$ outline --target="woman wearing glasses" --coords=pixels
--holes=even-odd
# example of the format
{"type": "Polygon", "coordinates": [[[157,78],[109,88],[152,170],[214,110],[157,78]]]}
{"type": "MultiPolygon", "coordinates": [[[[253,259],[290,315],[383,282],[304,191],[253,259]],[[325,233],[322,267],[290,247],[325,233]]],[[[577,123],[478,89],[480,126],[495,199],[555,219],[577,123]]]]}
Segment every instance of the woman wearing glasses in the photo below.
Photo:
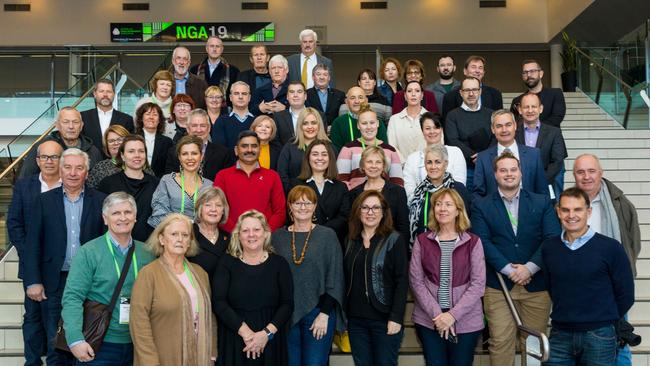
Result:
{"type": "Polygon", "coordinates": [[[154,193],[151,204],[152,208],[152,214],[148,221],[149,225],[156,228],[166,215],[173,212],[181,213],[192,219],[194,218],[194,206],[200,191],[212,186],[213,182],[201,176],[200,169],[202,158],[202,152],[201,152],[203,141],[199,137],[193,136],[185,136],[176,144],[176,150],[180,163],[180,171],[167,174],[162,177],[154,193]]]}
{"type": "Polygon", "coordinates": [[[103,139],[103,153],[110,158],[101,161],[94,165],[90,171],[87,180],[87,184],[95,189],[104,178],[119,172],[121,171],[121,167],[117,165],[116,158],[119,149],[122,143],[124,138],[131,133],[122,126],[117,124],[109,126],[109,127],[104,134],[103,139]]]}
{"type": "Polygon", "coordinates": [[[225,107],[224,98],[224,94],[222,90],[219,86],[214,85],[209,87],[205,90],[206,111],[208,112],[209,120],[212,128],[220,116],[227,113],[227,107],[225,107]]]}
{"type": "Polygon", "coordinates": [[[344,266],[346,281],[346,312],[348,319],[348,331],[355,365],[368,365],[385,366],[398,364],[398,354],[403,335],[403,321],[408,287],[407,268],[407,250],[403,236],[393,230],[391,211],[383,195],[374,189],[363,192],[354,202],[349,223],[349,236],[344,257],[344,266]]]}
{"type": "Polygon", "coordinates": [[[337,318],[343,303],[344,284],[341,249],[335,232],[330,228],[316,224],[312,221],[317,205],[317,195],[313,189],[304,185],[298,185],[288,193],[287,204],[293,224],[275,231],[272,236],[272,244],[278,254],[286,259],[293,275],[294,291],[294,308],[288,336],[289,366],[311,365],[316,366],[323,366],[327,364],[337,318]]]}

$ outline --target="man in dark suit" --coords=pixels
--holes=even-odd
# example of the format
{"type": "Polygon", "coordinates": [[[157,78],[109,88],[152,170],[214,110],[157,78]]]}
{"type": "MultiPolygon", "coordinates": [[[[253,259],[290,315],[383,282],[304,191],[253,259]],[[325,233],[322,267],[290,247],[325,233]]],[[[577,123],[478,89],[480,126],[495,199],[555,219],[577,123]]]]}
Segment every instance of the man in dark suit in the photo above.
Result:
{"type": "Polygon", "coordinates": [[[517,337],[517,329],[501,289],[496,272],[506,276],[505,282],[525,325],[540,332],[545,332],[547,327],[551,302],[540,270],[543,266],[541,259],[541,243],[546,239],[559,235],[561,230],[551,202],[546,195],[536,194],[521,187],[522,172],[519,161],[511,152],[505,152],[494,161],[493,173],[499,189],[473,203],[472,216],[472,229],[481,239],[483,245],[487,267],[484,306],[490,332],[489,346],[491,365],[514,366],[515,348],[517,337]]]}
{"type": "Polygon", "coordinates": [[[568,156],[565,143],[560,129],[540,121],[540,115],[543,111],[544,107],[541,102],[538,94],[531,93],[523,95],[518,109],[523,121],[519,124],[516,133],[516,140],[519,144],[539,149],[545,173],[547,183],[553,187],[553,198],[563,191],[564,175],[564,159],[568,156]]]}
{"type": "Polygon", "coordinates": [[[289,77],[290,81],[301,81],[307,89],[312,88],[314,83],[311,77],[314,67],[319,64],[326,64],[330,72],[330,87],[335,88],[334,75],[334,71],[332,61],[328,58],[317,54],[316,51],[318,38],[317,33],[310,29],[304,29],[299,35],[301,53],[288,56],[289,77]]]}
{"type": "Polygon", "coordinates": [[[249,59],[251,63],[252,68],[241,72],[238,77],[238,81],[243,81],[247,83],[252,91],[253,91],[272,82],[271,80],[268,68],[269,57],[266,46],[262,44],[256,44],[251,47],[249,59]]]}
{"type": "MultiPolygon", "coordinates": [[[[207,112],[201,109],[196,109],[191,112],[189,116],[187,129],[188,135],[199,137],[203,141],[202,174],[203,177],[212,181],[214,180],[217,173],[223,169],[231,166],[234,162],[234,155],[231,151],[221,144],[209,141],[210,131],[210,124],[207,112]]],[[[178,172],[180,164],[175,145],[169,149],[165,173],[178,172]]]]}
{"type": "MultiPolygon", "coordinates": [[[[95,85],[93,95],[95,100],[96,108],[91,109],[81,112],[81,116],[84,123],[81,133],[91,139],[94,145],[99,151],[104,152],[103,140],[103,136],[106,130],[112,125],[120,125],[127,129],[130,133],[134,133],[134,122],[132,117],[125,113],[113,109],[113,103],[115,95],[114,85],[112,81],[107,79],[100,79],[95,85]]],[[[104,156],[108,158],[105,153],[104,156]]]]}
{"type": "Polygon", "coordinates": [[[287,94],[288,86],[290,82],[288,78],[288,66],[287,59],[281,55],[274,55],[269,62],[269,69],[272,82],[254,91],[252,96],[251,111],[254,115],[266,114],[270,115],[284,110],[288,107],[287,94]]]}
{"type": "Polygon", "coordinates": [[[222,56],[224,48],[223,42],[218,36],[210,36],[206,41],[206,48],[207,57],[200,63],[191,67],[189,70],[190,73],[205,81],[208,86],[219,86],[224,94],[223,104],[222,109],[226,106],[227,97],[230,93],[230,85],[236,81],[240,72],[236,66],[231,64],[222,56]]]}
{"type": "Polygon", "coordinates": [[[191,58],[190,51],[185,47],[179,46],[174,49],[172,57],[173,73],[175,80],[175,94],[186,94],[190,96],[194,102],[196,108],[206,108],[204,93],[208,86],[205,80],[189,72],[189,68],[191,63],[191,58]]]}
{"type": "MultiPolygon", "coordinates": [[[[18,278],[23,279],[25,248],[25,242],[27,231],[27,223],[32,217],[31,207],[41,193],[46,192],[61,185],[59,169],[59,159],[64,149],[55,141],[47,141],[38,146],[36,161],[40,169],[40,173],[18,180],[14,186],[12,200],[7,215],[7,229],[10,242],[15,246],[19,257],[18,278]]],[[[25,365],[40,365],[42,356],[46,345],[46,340],[44,324],[39,303],[25,296],[24,305],[25,309],[24,320],[22,326],[22,330],[24,345],[25,365]]]]}
{"type": "Polygon", "coordinates": [[[515,141],[516,127],[513,114],[504,108],[493,112],[491,119],[491,129],[497,140],[497,145],[478,153],[474,172],[473,191],[474,195],[478,197],[484,197],[497,191],[497,183],[494,176],[493,169],[493,163],[496,158],[506,152],[512,153],[518,160],[521,164],[522,184],[524,190],[548,196],[549,192],[540,155],[540,150],[519,144],[515,141]]]}
{"type": "Polygon", "coordinates": [[[551,125],[559,128],[565,116],[566,110],[566,106],[564,96],[562,90],[558,88],[544,88],[542,81],[544,73],[539,64],[536,60],[525,60],[522,64],[522,79],[529,91],[513,98],[510,110],[514,113],[518,121],[521,117],[518,107],[524,94],[532,93],[537,94],[543,106],[541,113],[540,119],[542,123],[551,125]]]}
{"type": "MultiPolygon", "coordinates": [[[[463,72],[466,77],[472,76],[478,79],[481,83],[480,88],[482,89],[480,103],[481,107],[485,107],[494,110],[503,109],[502,93],[497,89],[484,84],[482,80],[485,75],[486,60],[480,56],[470,56],[465,63],[463,72]]],[[[453,89],[444,95],[443,101],[442,118],[446,118],[447,113],[456,108],[460,107],[463,102],[460,92],[460,86],[453,89]]]]}
{"type": "Polygon", "coordinates": [[[69,364],[69,356],[57,353],[54,347],[54,340],[61,311],[61,300],[72,258],[81,245],[101,235],[105,230],[102,215],[102,204],[106,195],[89,187],[84,187],[89,167],[89,160],[86,153],[76,148],[69,148],[62,153],[60,164],[60,171],[62,186],[39,195],[32,207],[25,244],[25,254],[23,278],[27,296],[33,301],[40,302],[47,339],[47,365],[69,364]]]}
{"type": "Polygon", "coordinates": [[[314,67],[312,74],[314,86],[315,87],[307,89],[307,97],[306,106],[315,108],[324,114],[327,126],[330,126],[333,121],[339,116],[339,109],[345,102],[345,94],[343,91],[329,87],[331,78],[329,68],[327,65],[319,64],[314,67]]]}
{"type": "Polygon", "coordinates": [[[295,132],[299,115],[305,109],[306,93],[304,85],[299,81],[296,82],[290,82],[287,88],[287,99],[289,106],[289,108],[273,114],[273,118],[275,122],[277,131],[276,137],[283,146],[285,144],[295,136],[295,132]]]}

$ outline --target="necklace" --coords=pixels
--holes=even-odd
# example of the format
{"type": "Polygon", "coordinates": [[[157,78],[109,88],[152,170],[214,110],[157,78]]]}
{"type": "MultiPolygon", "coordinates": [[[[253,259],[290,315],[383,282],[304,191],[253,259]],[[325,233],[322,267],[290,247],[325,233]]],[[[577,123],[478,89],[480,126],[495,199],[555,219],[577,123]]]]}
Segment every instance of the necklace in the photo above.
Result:
{"type": "Polygon", "coordinates": [[[268,253],[266,252],[264,252],[259,260],[257,260],[256,264],[254,261],[246,260],[244,257],[243,252],[242,255],[238,258],[244,263],[250,265],[258,265],[264,262],[268,257],[268,253]]]}
{"type": "Polygon", "coordinates": [[[209,233],[200,225],[199,224],[199,229],[200,231],[208,240],[214,244],[215,243],[218,236],[218,232],[216,231],[213,233],[209,233]]]}
{"type": "Polygon", "coordinates": [[[292,236],[291,242],[292,258],[293,262],[297,265],[301,265],[304,260],[305,255],[307,250],[310,237],[311,233],[312,233],[313,225],[310,225],[310,228],[307,234],[304,245],[301,252],[300,257],[299,259],[296,259],[296,254],[295,237],[295,227],[294,225],[292,232],[291,230],[292,236]]]}

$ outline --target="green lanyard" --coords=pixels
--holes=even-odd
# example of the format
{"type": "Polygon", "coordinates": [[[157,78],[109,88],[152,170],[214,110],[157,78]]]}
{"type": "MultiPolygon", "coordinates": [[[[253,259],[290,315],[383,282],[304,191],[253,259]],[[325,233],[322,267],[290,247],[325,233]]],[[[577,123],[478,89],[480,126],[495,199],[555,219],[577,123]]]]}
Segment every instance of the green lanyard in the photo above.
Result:
{"type": "Polygon", "coordinates": [[[348,118],[349,125],[350,141],[353,141],[354,139],[354,134],[353,130],[352,121],[350,114],[349,112],[347,116],[348,118]]]}
{"type": "MultiPolygon", "coordinates": [[[[361,143],[362,147],[362,150],[365,150],[366,147],[363,136],[357,140],[361,143]]],[[[374,146],[376,147],[378,146],[377,142],[377,138],[375,136],[374,141],[374,146]]]]}
{"type": "Polygon", "coordinates": [[[429,192],[427,191],[425,196],[424,215],[424,226],[425,230],[426,230],[428,223],[428,216],[429,198],[429,192]]]}
{"type": "Polygon", "coordinates": [[[507,214],[512,226],[513,226],[516,228],[518,225],[518,221],[510,211],[510,210],[506,208],[507,214]]]}
{"type": "MultiPolygon", "coordinates": [[[[118,279],[118,281],[121,275],[121,270],[116,259],[114,250],[108,232],[106,232],[105,237],[106,242],[109,250],[111,253],[114,260],[114,263],[116,272],[118,279]]],[[[137,255],[136,257],[135,249],[133,252],[133,262],[134,274],[134,278],[137,278],[138,272],[137,255]]],[[[132,243],[133,246],[136,243],[132,243]]]]}
{"type": "Polygon", "coordinates": [[[198,299],[200,294],[194,281],[194,278],[188,266],[186,261],[185,260],[183,264],[184,266],[184,270],[191,284],[195,291],[197,299],[196,304],[196,312],[198,313],[200,309],[199,308],[199,303],[198,299]]]}
{"type": "MultiPolygon", "coordinates": [[[[185,197],[186,195],[184,181],[184,175],[181,173],[180,175],[182,195],[181,200],[181,208],[180,213],[184,215],[185,205],[185,197]]],[[[196,187],[193,195],[192,202],[196,202],[197,197],[198,187],[196,187]]]]}

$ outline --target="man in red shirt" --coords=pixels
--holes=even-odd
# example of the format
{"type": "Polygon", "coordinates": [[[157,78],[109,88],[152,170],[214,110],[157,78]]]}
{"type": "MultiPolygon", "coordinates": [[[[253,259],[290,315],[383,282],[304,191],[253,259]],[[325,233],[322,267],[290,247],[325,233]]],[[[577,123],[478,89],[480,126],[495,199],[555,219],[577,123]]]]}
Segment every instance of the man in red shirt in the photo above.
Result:
{"type": "Polygon", "coordinates": [[[232,232],[239,216],[247,210],[256,209],[264,214],[272,231],[285,225],[285,199],[282,184],[279,176],[275,171],[261,167],[258,162],[260,147],[260,142],[256,133],[247,129],[239,134],[237,144],[234,149],[237,159],[235,166],[219,171],[214,180],[214,186],[221,188],[224,192],[230,207],[230,211],[227,221],[223,226],[226,231],[232,232]]]}

